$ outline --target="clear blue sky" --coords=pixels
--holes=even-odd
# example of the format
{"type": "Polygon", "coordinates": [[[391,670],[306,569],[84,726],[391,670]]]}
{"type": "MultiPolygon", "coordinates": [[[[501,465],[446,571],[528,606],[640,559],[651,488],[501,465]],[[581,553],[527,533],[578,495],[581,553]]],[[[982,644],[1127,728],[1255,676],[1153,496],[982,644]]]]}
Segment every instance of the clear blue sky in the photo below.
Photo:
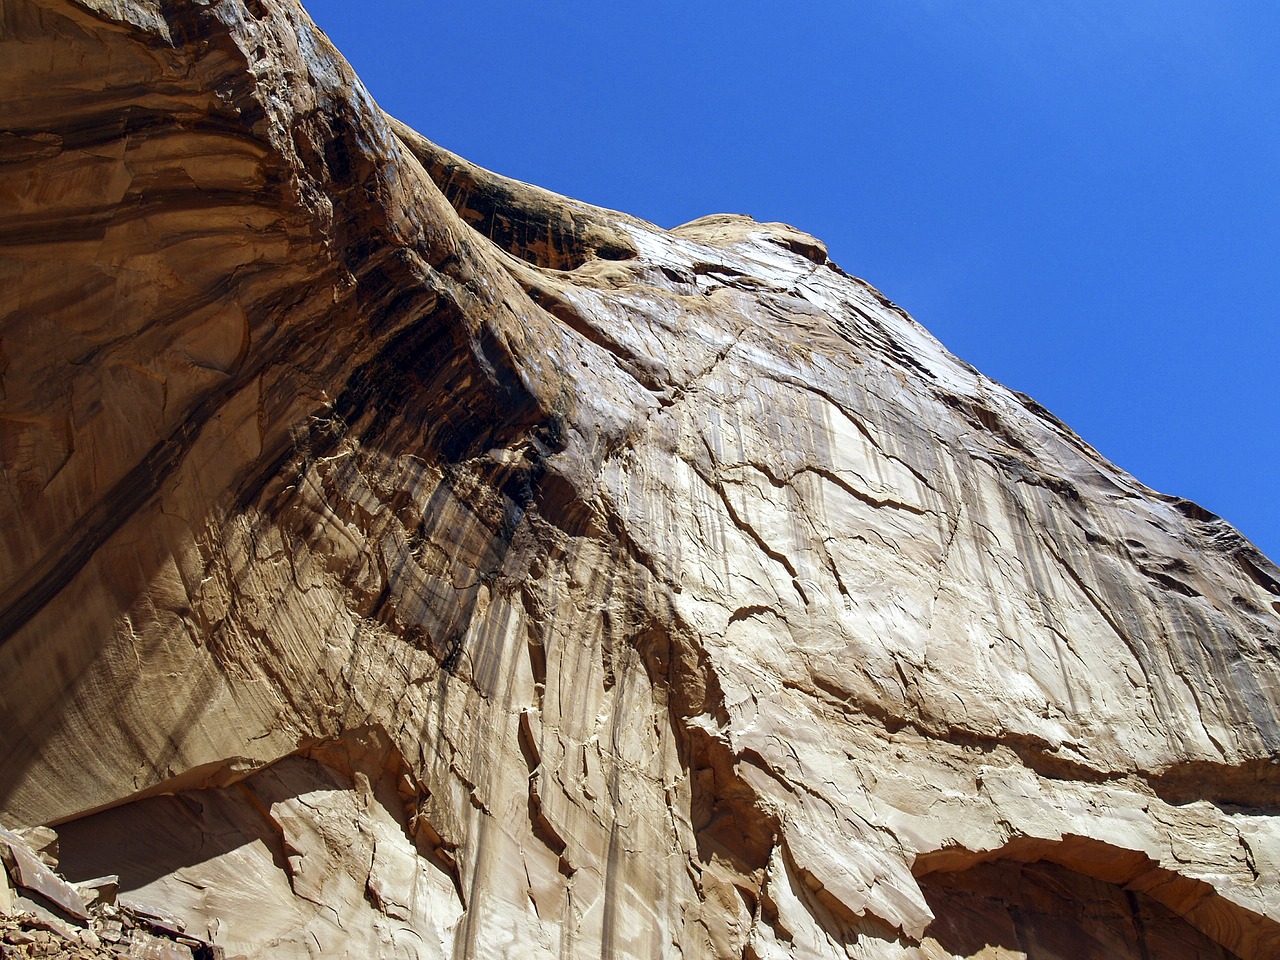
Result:
{"type": "Polygon", "coordinates": [[[1273,558],[1280,558],[1280,517],[1275,476],[1280,459],[1280,8],[1276,0],[1060,0],[811,0],[802,4],[740,0],[546,3],[311,0],[308,7],[384,108],[442,145],[492,170],[670,226],[716,211],[787,221],[824,239],[836,263],[882,288],[964,360],[1048,406],[1101,452],[1154,488],[1193,499],[1231,521],[1273,558]]]}

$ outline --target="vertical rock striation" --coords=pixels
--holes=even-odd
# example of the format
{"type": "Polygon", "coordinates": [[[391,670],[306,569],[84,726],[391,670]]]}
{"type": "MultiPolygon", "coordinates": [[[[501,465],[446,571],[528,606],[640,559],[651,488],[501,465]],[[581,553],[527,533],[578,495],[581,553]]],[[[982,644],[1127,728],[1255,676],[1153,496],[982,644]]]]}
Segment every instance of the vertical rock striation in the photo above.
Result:
{"type": "Polygon", "coordinates": [[[0,90],[0,158],[0,816],[8,827],[55,824],[68,879],[119,874],[121,895],[158,905],[231,956],[471,957],[1270,958],[1280,954],[1280,571],[1226,524],[1189,502],[1156,494],[1107,462],[1043,409],[956,360],[896,305],[831,263],[821,242],[784,225],[714,215],[668,231],[489,174],[385,116],[294,0],[3,0],[0,4],[0,90]]]}

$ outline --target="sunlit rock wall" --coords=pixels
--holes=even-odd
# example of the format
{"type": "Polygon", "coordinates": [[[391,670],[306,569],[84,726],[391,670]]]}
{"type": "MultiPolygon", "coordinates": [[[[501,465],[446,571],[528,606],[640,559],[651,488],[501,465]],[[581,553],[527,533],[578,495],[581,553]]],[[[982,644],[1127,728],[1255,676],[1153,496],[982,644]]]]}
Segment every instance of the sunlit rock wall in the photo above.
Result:
{"type": "Polygon", "coordinates": [[[1226,524],[1190,503],[1156,494],[1105,461],[1046,411],[954,358],[897,306],[829,261],[822,243],[789,227],[718,215],[668,231],[480,171],[382,114],[326,39],[292,0],[1,0],[0,10],[0,738],[0,820],[10,826],[56,823],[68,877],[119,873],[122,889],[165,907],[236,957],[461,957],[1270,958],[1280,953],[1280,571],[1226,524]]]}

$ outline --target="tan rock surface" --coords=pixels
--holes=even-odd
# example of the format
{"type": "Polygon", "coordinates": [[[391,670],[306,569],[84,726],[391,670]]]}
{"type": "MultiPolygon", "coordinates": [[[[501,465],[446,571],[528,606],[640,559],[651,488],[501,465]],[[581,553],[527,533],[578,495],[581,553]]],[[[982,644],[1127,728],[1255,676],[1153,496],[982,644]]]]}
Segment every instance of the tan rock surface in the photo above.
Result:
{"type": "Polygon", "coordinates": [[[300,7],[289,1],[4,0],[0,5],[1,88],[0,177],[0,817],[7,826],[57,824],[62,871],[72,881],[119,873],[121,896],[158,907],[233,956],[468,957],[1277,957],[1280,943],[1280,571],[1227,525],[1190,503],[1156,494],[1108,463],[1044,410],[962,364],[872,287],[839,271],[818,241],[787,226],[716,215],[668,231],[489,174],[384,116],[300,7]]]}

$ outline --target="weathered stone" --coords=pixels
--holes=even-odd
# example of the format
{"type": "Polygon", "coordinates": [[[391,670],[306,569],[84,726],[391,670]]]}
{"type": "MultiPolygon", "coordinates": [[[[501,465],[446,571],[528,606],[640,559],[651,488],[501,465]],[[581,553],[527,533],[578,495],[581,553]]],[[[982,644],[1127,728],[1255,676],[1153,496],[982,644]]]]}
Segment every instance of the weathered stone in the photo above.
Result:
{"type": "Polygon", "coordinates": [[[83,899],[73,887],[51,870],[19,836],[0,829],[0,845],[7,849],[6,863],[12,863],[11,876],[17,887],[36,894],[75,920],[84,921],[88,919],[88,912],[83,899]]]}
{"type": "Polygon", "coordinates": [[[119,876],[109,875],[86,880],[72,885],[88,907],[92,908],[96,906],[115,904],[119,886],[119,876]]]}
{"type": "MultiPolygon", "coordinates": [[[[58,823],[60,867],[73,880],[110,873],[167,928],[243,956],[925,958],[1038,955],[1273,957],[1280,949],[1280,570],[1226,524],[1191,503],[1155,493],[1107,462],[1043,409],[960,363],[884,295],[830,263],[822,243],[788,226],[717,215],[669,230],[505,179],[458,159],[382,113],[294,0],[151,3],[147,0],[7,0],[0,8],[0,90],[0,174],[0,815],[17,824],[58,823]]],[[[138,928],[136,951],[192,951],[138,928]]]]}
{"type": "Polygon", "coordinates": [[[62,940],[76,940],[78,936],[78,928],[70,924],[42,904],[28,898],[20,896],[16,899],[17,914],[22,925],[28,930],[38,931],[33,935],[41,942],[48,942],[50,933],[62,940]]]}
{"type": "Polygon", "coordinates": [[[134,960],[193,960],[193,953],[187,946],[140,931],[133,935],[128,956],[134,960]]]}
{"type": "Polygon", "coordinates": [[[38,825],[31,827],[23,828],[13,831],[48,868],[56,870],[58,863],[58,839],[56,831],[46,826],[38,825]]]}
{"type": "Polygon", "coordinates": [[[13,911],[16,892],[9,878],[8,869],[4,863],[0,861],[0,917],[8,917],[13,911]]]}
{"type": "Polygon", "coordinates": [[[187,923],[152,905],[131,899],[119,899],[118,904],[122,911],[153,930],[175,938],[185,933],[187,923]]]}

